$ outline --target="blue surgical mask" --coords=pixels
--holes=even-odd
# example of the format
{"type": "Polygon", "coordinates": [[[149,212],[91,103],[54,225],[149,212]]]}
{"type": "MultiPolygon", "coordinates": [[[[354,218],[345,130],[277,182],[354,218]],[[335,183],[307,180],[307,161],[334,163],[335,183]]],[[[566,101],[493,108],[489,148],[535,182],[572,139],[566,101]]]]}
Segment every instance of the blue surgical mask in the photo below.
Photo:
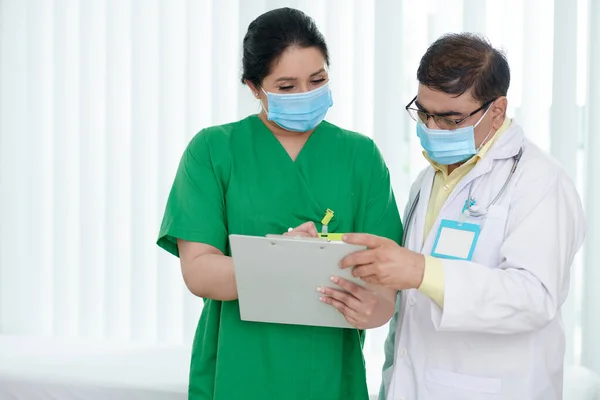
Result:
{"type": "Polygon", "coordinates": [[[268,103],[268,107],[267,118],[288,131],[301,132],[306,132],[312,130],[324,120],[328,110],[333,104],[331,90],[328,83],[312,91],[301,93],[282,94],[266,92],[268,103]]]}
{"type": "Polygon", "coordinates": [[[453,130],[431,129],[421,122],[417,122],[417,135],[419,138],[422,146],[431,160],[442,165],[451,165],[465,161],[475,155],[487,140],[492,131],[490,131],[480,146],[476,149],[475,145],[474,130],[485,116],[491,107],[489,107],[475,125],[460,128],[453,130]]]}

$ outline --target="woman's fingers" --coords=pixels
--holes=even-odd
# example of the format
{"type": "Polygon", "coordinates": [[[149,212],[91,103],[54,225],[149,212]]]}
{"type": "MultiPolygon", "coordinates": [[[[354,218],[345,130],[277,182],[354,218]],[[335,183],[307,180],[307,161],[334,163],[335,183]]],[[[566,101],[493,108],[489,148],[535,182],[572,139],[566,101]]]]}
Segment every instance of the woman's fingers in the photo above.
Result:
{"type": "Polygon", "coordinates": [[[324,295],[325,299],[334,299],[337,301],[342,303],[351,309],[358,312],[361,308],[361,301],[348,292],[342,291],[336,289],[324,287],[325,288],[319,288],[319,291],[324,295]]]}
{"type": "Polygon", "coordinates": [[[318,237],[318,232],[315,224],[311,221],[303,223],[299,226],[284,233],[284,236],[292,236],[313,237],[318,237]]]}
{"type": "Polygon", "coordinates": [[[321,296],[320,299],[321,301],[334,307],[342,314],[347,318],[351,318],[356,320],[359,315],[355,310],[346,304],[346,302],[338,300],[339,297],[327,296],[321,296]]]}

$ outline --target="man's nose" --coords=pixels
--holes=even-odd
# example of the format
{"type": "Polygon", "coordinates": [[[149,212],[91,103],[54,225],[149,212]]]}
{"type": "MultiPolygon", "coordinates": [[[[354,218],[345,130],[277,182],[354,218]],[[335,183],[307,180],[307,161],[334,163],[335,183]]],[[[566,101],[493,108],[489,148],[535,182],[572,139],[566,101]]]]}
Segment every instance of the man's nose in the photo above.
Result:
{"type": "Polygon", "coordinates": [[[434,119],[433,116],[428,116],[427,123],[426,121],[426,126],[430,129],[440,129],[438,125],[436,124],[434,119]]]}

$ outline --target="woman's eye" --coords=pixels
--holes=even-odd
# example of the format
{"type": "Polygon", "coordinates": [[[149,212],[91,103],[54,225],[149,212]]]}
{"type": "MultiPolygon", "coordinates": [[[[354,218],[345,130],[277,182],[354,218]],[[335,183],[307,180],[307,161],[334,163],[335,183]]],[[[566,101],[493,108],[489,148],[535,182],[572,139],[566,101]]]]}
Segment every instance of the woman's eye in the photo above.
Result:
{"type": "Polygon", "coordinates": [[[317,84],[321,83],[325,81],[325,78],[319,78],[321,79],[313,80],[312,82],[313,84],[317,84]]]}
{"type": "Polygon", "coordinates": [[[288,85],[290,86],[281,86],[280,85],[279,90],[284,91],[290,90],[293,89],[294,86],[288,85]]]}

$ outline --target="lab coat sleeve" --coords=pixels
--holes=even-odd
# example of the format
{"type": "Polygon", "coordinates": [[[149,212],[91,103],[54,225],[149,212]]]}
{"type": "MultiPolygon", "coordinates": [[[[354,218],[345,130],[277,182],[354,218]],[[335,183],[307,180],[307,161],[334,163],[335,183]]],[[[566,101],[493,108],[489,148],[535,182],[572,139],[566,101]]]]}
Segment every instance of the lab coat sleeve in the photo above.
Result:
{"type": "Polygon", "coordinates": [[[570,279],[570,268],[575,255],[582,245],[585,234],[585,223],[581,202],[574,186],[563,171],[550,179],[540,179],[540,174],[521,180],[514,189],[515,193],[510,205],[504,242],[500,248],[501,262],[497,268],[466,261],[454,260],[444,260],[444,309],[432,303],[432,318],[437,330],[507,334],[538,330],[553,320],[568,294],[570,279]]]}

